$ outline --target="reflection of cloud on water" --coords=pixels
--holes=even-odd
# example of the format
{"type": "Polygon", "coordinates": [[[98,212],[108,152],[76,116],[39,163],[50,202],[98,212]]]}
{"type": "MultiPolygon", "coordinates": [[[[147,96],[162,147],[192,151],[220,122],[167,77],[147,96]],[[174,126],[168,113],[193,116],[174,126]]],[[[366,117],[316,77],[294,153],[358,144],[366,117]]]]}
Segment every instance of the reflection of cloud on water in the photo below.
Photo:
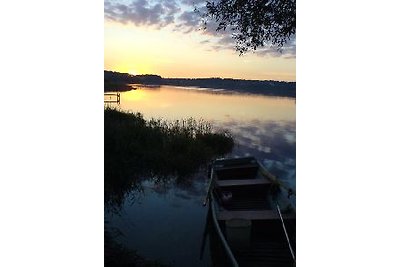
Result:
{"type": "Polygon", "coordinates": [[[257,149],[262,152],[266,153],[270,153],[271,152],[271,148],[266,146],[258,146],[257,149]]]}
{"type": "Polygon", "coordinates": [[[290,143],[295,143],[295,133],[288,133],[284,134],[285,139],[290,143]]]}
{"type": "Polygon", "coordinates": [[[254,120],[247,122],[242,122],[231,120],[226,122],[220,122],[220,127],[227,129],[231,132],[237,145],[234,150],[233,154],[239,154],[244,152],[249,153],[256,152],[260,159],[267,158],[282,161],[286,159],[295,159],[295,122],[277,122],[254,120]]]}
{"type": "Polygon", "coordinates": [[[296,148],[295,121],[262,121],[254,119],[254,120],[246,122],[232,120],[220,123],[220,127],[227,129],[231,132],[234,138],[236,145],[230,156],[254,156],[258,159],[275,175],[290,187],[295,187],[296,163],[296,148]]]}
{"type": "MultiPolygon", "coordinates": [[[[201,202],[202,197],[204,197],[205,191],[205,185],[207,181],[207,169],[200,169],[197,173],[191,176],[181,180],[177,179],[177,177],[172,177],[169,179],[160,179],[150,178],[142,181],[142,186],[145,190],[143,192],[143,197],[147,191],[147,193],[154,194],[160,197],[163,197],[171,199],[192,200],[199,203],[201,202]]],[[[135,191],[130,194],[135,196],[135,191]]]]}
{"type": "Polygon", "coordinates": [[[280,180],[285,181],[292,180],[290,179],[295,178],[295,162],[293,165],[293,160],[287,161],[288,160],[282,161],[278,161],[274,160],[264,159],[262,162],[263,165],[277,176],[280,180]]]}
{"type": "MultiPolygon", "coordinates": [[[[284,186],[293,190],[294,194],[296,193],[296,164],[294,159],[287,159],[283,161],[279,161],[264,159],[262,162],[263,165],[281,181],[284,186]]],[[[281,204],[286,202],[290,202],[294,206],[296,206],[296,197],[287,198],[288,191],[286,189],[282,189],[282,194],[280,197],[281,204]]]]}

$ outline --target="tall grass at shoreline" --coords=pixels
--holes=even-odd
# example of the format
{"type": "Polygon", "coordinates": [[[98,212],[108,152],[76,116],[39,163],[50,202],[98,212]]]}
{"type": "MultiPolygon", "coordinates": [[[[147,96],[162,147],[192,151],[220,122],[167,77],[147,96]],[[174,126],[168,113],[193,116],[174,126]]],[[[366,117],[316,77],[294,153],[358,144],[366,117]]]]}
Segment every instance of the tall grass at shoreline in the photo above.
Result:
{"type": "Polygon", "coordinates": [[[143,177],[161,177],[165,179],[174,178],[178,180],[184,180],[187,176],[196,171],[214,158],[221,156],[231,151],[234,144],[232,136],[226,131],[215,131],[211,124],[203,120],[196,120],[192,118],[173,121],[158,119],[145,120],[142,114],[121,111],[115,108],[106,107],[104,111],[105,169],[105,201],[117,204],[133,189],[141,190],[137,182],[143,177]]]}

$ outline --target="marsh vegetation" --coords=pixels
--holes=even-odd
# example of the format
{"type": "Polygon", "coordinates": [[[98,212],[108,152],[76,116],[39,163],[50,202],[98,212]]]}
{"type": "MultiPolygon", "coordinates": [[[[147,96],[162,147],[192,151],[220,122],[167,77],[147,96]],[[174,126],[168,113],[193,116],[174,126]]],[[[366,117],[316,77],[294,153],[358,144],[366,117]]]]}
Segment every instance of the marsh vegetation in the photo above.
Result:
{"type": "Polygon", "coordinates": [[[140,180],[147,178],[174,180],[179,183],[214,158],[221,156],[231,151],[234,145],[233,139],[229,132],[213,129],[211,124],[203,120],[196,120],[192,118],[173,121],[158,119],[145,120],[142,114],[138,113],[123,112],[115,108],[106,107],[104,112],[105,180],[105,199],[106,205],[118,205],[123,199],[125,194],[135,189],[140,190],[140,180]]]}

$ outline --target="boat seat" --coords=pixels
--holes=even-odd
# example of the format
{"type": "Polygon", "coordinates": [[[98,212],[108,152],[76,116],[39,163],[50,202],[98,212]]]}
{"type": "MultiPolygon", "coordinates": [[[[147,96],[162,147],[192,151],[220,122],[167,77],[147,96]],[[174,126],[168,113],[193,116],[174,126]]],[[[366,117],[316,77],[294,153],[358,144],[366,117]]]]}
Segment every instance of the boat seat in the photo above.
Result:
{"type": "Polygon", "coordinates": [[[216,185],[220,187],[234,186],[253,185],[271,184],[271,182],[269,180],[265,179],[236,179],[234,180],[218,180],[216,181],[216,185]]]}
{"type": "Polygon", "coordinates": [[[259,168],[258,164],[252,163],[254,164],[246,164],[238,165],[220,164],[220,165],[216,163],[214,166],[214,167],[217,172],[223,170],[240,169],[247,169],[252,168],[257,169],[259,168]]]}
{"type": "MultiPolygon", "coordinates": [[[[219,211],[217,215],[217,219],[220,220],[242,219],[249,220],[279,220],[280,218],[278,212],[274,210],[259,210],[249,211],[245,210],[237,211],[229,211],[225,210],[223,211],[219,211]]],[[[282,214],[283,219],[295,219],[296,217],[294,213],[291,213],[287,214],[282,214]]]]}

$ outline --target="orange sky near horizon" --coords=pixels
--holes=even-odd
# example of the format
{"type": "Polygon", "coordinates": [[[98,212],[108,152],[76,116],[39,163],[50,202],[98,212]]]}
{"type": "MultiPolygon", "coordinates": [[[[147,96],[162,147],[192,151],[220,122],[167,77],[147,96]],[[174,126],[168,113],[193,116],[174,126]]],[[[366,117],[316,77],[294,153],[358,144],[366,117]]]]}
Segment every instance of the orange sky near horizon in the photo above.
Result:
{"type": "Polygon", "coordinates": [[[173,27],[167,27],[157,28],[153,26],[136,26],[130,23],[123,24],[105,19],[104,30],[104,69],[133,74],[157,74],[165,78],[203,78],[214,77],[261,80],[296,81],[295,58],[286,58],[282,56],[262,56],[249,52],[242,57],[233,49],[215,49],[209,41],[210,37],[199,32],[186,33],[174,31],[173,27]]]}

